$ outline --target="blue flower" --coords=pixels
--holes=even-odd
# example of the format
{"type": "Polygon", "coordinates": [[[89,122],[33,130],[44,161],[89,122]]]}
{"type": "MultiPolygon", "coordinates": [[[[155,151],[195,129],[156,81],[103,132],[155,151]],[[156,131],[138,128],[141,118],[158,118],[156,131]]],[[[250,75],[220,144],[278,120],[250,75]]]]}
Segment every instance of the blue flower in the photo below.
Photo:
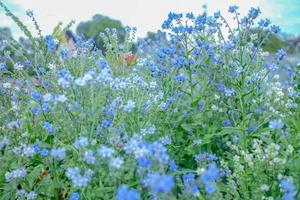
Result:
{"type": "Polygon", "coordinates": [[[43,123],[43,128],[50,134],[54,132],[54,129],[51,124],[52,123],[46,122],[43,123]]]}
{"type": "Polygon", "coordinates": [[[140,195],[138,191],[134,189],[129,189],[127,185],[122,185],[120,186],[119,187],[117,193],[117,198],[115,199],[120,200],[138,200],[140,199],[140,195]]]}
{"type": "Polygon", "coordinates": [[[257,131],[257,126],[254,124],[250,125],[247,129],[247,133],[249,133],[257,131]]]}
{"type": "Polygon", "coordinates": [[[272,25],[271,27],[271,31],[276,34],[280,32],[280,27],[275,25],[272,25]]]}
{"type": "Polygon", "coordinates": [[[178,82],[182,82],[186,81],[186,76],[182,74],[183,75],[179,75],[175,77],[175,81],[178,82]]]}
{"type": "Polygon", "coordinates": [[[194,196],[199,196],[200,194],[200,192],[198,186],[194,185],[193,187],[192,185],[191,192],[194,196]]]}
{"type": "Polygon", "coordinates": [[[254,20],[255,19],[256,19],[261,12],[259,8],[253,8],[253,7],[249,10],[248,15],[248,17],[254,20]]]}
{"type": "Polygon", "coordinates": [[[216,191],[216,190],[215,186],[211,183],[207,183],[206,185],[205,183],[205,189],[206,193],[211,194],[216,191]]]}
{"type": "Polygon", "coordinates": [[[89,164],[94,164],[96,161],[96,157],[95,159],[94,152],[91,150],[87,150],[84,154],[84,161],[85,161],[89,164]]]}
{"type": "Polygon", "coordinates": [[[62,48],[60,52],[60,54],[62,58],[63,60],[64,58],[64,60],[68,58],[68,50],[66,48],[62,48]]]}
{"type": "Polygon", "coordinates": [[[142,167],[146,168],[150,168],[152,164],[152,160],[149,159],[145,157],[139,157],[137,160],[139,165],[142,167]]]}
{"type": "Polygon", "coordinates": [[[236,12],[239,7],[234,5],[233,6],[229,6],[228,12],[232,13],[236,12]]]}
{"type": "Polygon", "coordinates": [[[172,171],[177,171],[178,170],[178,166],[176,164],[174,160],[170,160],[169,165],[169,169],[172,171]]]}
{"type": "Polygon", "coordinates": [[[79,194],[78,192],[75,192],[71,194],[69,200],[79,200],[80,195],[79,194]]]}
{"type": "Polygon", "coordinates": [[[294,185],[291,181],[287,179],[282,179],[280,183],[280,187],[284,190],[284,193],[283,200],[296,200],[296,197],[295,199],[297,192],[296,187],[294,185]]]}
{"type": "Polygon", "coordinates": [[[229,119],[225,119],[223,122],[223,126],[226,127],[227,127],[232,125],[230,120],[229,119]]]}
{"type": "Polygon", "coordinates": [[[234,89],[230,88],[226,88],[224,92],[226,97],[230,97],[234,95],[235,92],[234,89]]]}
{"type": "Polygon", "coordinates": [[[97,61],[96,65],[97,63],[97,65],[101,70],[109,67],[109,66],[107,62],[104,58],[101,58],[97,61]]]}
{"type": "Polygon", "coordinates": [[[264,67],[271,71],[272,72],[276,71],[278,68],[278,66],[276,64],[268,62],[266,62],[265,64],[264,62],[264,67]]]}
{"type": "Polygon", "coordinates": [[[165,193],[170,192],[174,185],[174,177],[170,175],[155,173],[151,173],[153,174],[149,174],[144,181],[145,185],[151,189],[154,193],[160,192],[165,193]]]}
{"type": "Polygon", "coordinates": [[[53,148],[52,150],[51,148],[50,155],[58,160],[62,160],[64,159],[66,155],[66,151],[65,148],[53,148]]]}
{"type": "Polygon", "coordinates": [[[31,97],[37,101],[41,100],[41,96],[42,97],[40,93],[37,91],[35,90],[31,93],[31,97]]]}
{"type": "Polygon", "coordinates": [[[224,92],[225,90],[225,86],[223,84],[217,83],[215,85],[218,90],[224,92]]]}
{"type": "Polygon", "coordinates": [[[0,72],[6,70],[6,64],[4,63],[0,63],[0,72]]]}
{"type": "Polygon", "coordinates": [[[41,150],[40,150],[39,154],[44,157],[48,155],[49,151],[47,149],[43,149],[41,150]]]}
{"type": "Polygon", "coordinates": [[[38,106],[35,106],[35,107],[31,109],[31,112],[35,115],[39,114],[41,110],[40,109],[38,106]]]}
{"type": "Polygon", "coordinates": [[[283,119],[275,119],[269,122],[269,128],[274,129],[279,129],[283,128],[284,124],[282,120],[283,119]]]}
{"type": "Polygon", "coordinates": [[[214,13],[214,17],[217,19],[221,17],[221,14],[220,10],[214,13]]]}
{"type": "Polygon", "coordinates": [[[55,42],[54,37],[52,35],[49,35],[45,36],[45,42],[49,51],[51,52],[55,52],[57,45],[55,42]]]}
{"type": "Polygon", "coordinates": [[[109,121],[105,119],[101,122],[101,128],[108,128],[110,125],[110,121],[109,121]]]}
{"type": "Polygon", "coordinates": [[[278,60],[282,60],[287,54],[286,51],[282,50],[284,49],[279,49],[276,53],[276,58],[277,56],[278,60]]]}
{"type": "Polygon", "coordinates": [[[193,183],[195,180],[195,174],[191,173],[187,173],[189,174],[184,174],[183,176],[183,180],[185,185],[188,184],[193,183]]]}
{"type": "Polygon", "coordinates": [[[202,174],[201,179],[200,177],[201,182],[205,184],[209,182],[216,181],[219,177],[220,170],[219,169],[215,163],[211,163],[208,165],[208,169],[202,174]]]}
{"type": "Polygon", "coordinates": [[[262,19],[258,22],[259,26],[264,27],[268,27],[271,23],[270,19],[265,18],[267,19],[262,19]]]}
{"type": "Polygon", "coordinates": [[[188,13],[187,12],[186,17],[190,19],[194,19],[195,18],[193,13],[189,12],[191,13],[188,13]]]}
{"type": "Polygon", "coordinates": [[[42,109],[43,111],[47,111],[51,109],[49,108],[51,108],[49,103],[47,102],[46,102],[42,104],[42,109]]]}
{"type": "Polygon", "coordinates": [[[82,147],[85,147],[89,145],[89,141],[87,137],[81,136],[80,138],[76,139],[73,145],[74,147],[78,149],[82,147]]]}
{"type": "Polygon", "coordinates": [[[93,171],[89,169],[88,169],[82,176],[81,171],[78,167],[69,167],[66,172],[66,176],[72,181],[74,187],[77,188],[82,188],[86,187],[91,179],[91,177],[93,173],[93,171]]]}
{"type": "Polygon", "coordinates": [[[202,162],[204,161],[209,162],[209,163],[217,160],[218,159],[216,155],[215,154],[207,153],[206,152],[204,153],[198,154],[194,156],[196,161],[198,162],[202,162]]]}

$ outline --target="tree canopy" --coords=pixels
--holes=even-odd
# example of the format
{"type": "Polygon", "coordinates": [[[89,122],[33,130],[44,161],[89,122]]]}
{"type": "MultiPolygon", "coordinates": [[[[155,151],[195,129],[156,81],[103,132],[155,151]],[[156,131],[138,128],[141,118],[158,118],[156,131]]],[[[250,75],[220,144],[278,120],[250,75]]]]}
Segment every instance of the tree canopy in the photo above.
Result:
{"type": "Polygon", "coordinates": [[[104,46],[104,44],[100,36],[98,35],[102,32],[105,32],[105,29],[109,28],[110,29],[116,29],[118,33],[120,41],[121,42],[123,42],[125,37],[125,29],[121,22],[118,20],[113,19],[109,17],[101,15],[102,14],[97,14],[92,17],[92,19],[88,21],[82,22],[78,25],[76,31],[78,35],[82,34],[84,37],[89,38],[93,38],[95,42],[96,47],[102,50],[104,50],[103,44],[104,46]]]}

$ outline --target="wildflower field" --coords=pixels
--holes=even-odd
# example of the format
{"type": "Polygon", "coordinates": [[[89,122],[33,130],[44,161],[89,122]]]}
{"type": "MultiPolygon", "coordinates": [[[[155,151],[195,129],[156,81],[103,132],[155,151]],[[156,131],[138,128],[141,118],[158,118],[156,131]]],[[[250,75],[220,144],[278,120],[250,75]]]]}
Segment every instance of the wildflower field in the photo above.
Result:
{"type": "MultiPolygon", "coordinates": [[[[11,38],[7,39],[2,49],[5,59],[0,62],[0,200],[21,199],[56,199],[85,200],[104,199],[130,200],[149,199],[157,200],[194,199],[201,200],[205,199],[220,200],[224,199],[285,200],[300,200],[300,110],[299,106],[300,78],[299,65],[286,60],[287,54],[282,48],[274,54],[262,51],[262,46],[269,36],[279,32],[280,28],[266,19],[256,20],[261,12],[258,8],[251,8],[246,16],[240,16],[238,6],[230,6],[228,11],[236,21],[236,27],[230,27],[220,11],[211,16],[205,13],[197,14],[190,13],[182,14],[171,12],[162,24],[163,31],[158,31],[152,39],[135,39],[135,29],[127,29],[124,43],[119,42],[117,31],[108,29],[101,35],[106,51],[102,52],[94,46],[92,39],[76,36],[75,49],[67,48],[60,44],[54,35],[40,35],[36,37],[0,0],[1,9],[18,24],[30,41],[30,49],[11,38]],[[262,30],[257,34],[254,30],[262,30]],[[136,51],[132,51],[134,44],[136,51]]],[[[32,13],[28,13],[39,32],[39,27],[32,13]]]]}

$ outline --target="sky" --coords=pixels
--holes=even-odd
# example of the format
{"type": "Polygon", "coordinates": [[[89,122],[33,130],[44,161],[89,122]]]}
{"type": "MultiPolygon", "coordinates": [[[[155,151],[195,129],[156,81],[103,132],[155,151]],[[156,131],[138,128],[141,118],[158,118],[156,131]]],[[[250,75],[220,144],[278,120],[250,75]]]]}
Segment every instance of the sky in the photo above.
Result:
{"type": "MultiPolygon", "coordinates": [[[[203,5],[206,4],[208,13],[211,14],[218,10],[233,24],[233,19],[227,12],[229,5],[239,5],[241,14],[246,14],[250,7],[259,7],[262,11],[262,17],[266,17],[271,19],[272,23],[280,25],[283,31],[289,34],[300,34],[300,0],[1,0],[15,14],[32,30],[34,30],[32,23],[25,14],[28,9],[33,11],[44,35],[52,33],[53,29],[60,21],[66,24],[72,20],[76,21],[74,29],[79,22],[89,20],[94,15],[99,13],[121,21],[125,25],[137,28],[137,37],[144,37],[148,31],[155,31],[159,29],[170,11],[186,13],[191,12],[198,14],[203,12],[203,5]]],[[[16,37],[22,36],[22,34],[13,21],[4,15],[4,11],[0,7],[0,26],[9,26],[16,37]]]]}

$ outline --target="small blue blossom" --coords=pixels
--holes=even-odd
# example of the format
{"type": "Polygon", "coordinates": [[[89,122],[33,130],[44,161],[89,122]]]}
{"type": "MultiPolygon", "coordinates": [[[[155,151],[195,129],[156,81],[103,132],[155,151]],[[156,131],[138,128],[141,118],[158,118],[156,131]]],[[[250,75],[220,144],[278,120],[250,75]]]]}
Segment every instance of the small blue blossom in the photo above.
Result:
{"type": "Polygon", "coordinates": [[[269,128],[274,129],[282,129],[284,125],[283,121],[281,120],[283,119],[275,119],[269,122],[269,128]]]}
{"type": "Polygon", "coordinates": [[[217,19],[221,17],[221,14],[220,10],[214,13],[214,17],[217,19]]]}
{"type": "Polygon", "coordinates": [[[115,152],[115,150],[106,146],[102,145],[99,149],[98,152],[99,156],[101,156],[103,158],[109,158],[113,156],[115,152]]]}
{"type": "Polygon", "coordinates": [[[77,188],[83,188],[87,186],[91,179],[91,177],[93,173],[93,171],[89,169],[82,175],[80,170],[79,167],[69,167],[66,171],[66,175],[72,182],[74,187],[77,188]]]}
{"type": "Polygon", "coordinates": [[[229,119],[225,119],[223,122],[223,126],[226,127],[227,127],[232,125],[230,120],[229,119]]]}
{"type": "Polygon", "coordinates": [[[45,36],[45,42],[49,51],[51,52],[55,52],[57,45],[55,41],[53,36],[52,35],[49,35],[45,36]]]}
{"type": "Polygon", "coordinates": [[[68,57],[68,50],[66,48],[62,48],[60,52],[60,54],[63,60],[67,59],[68,57]]]}
{"type": "Polygon", "coordinates": [[[248,15],[248,17],[252,19],[253,20],[257,18],[261,12],[259,8],[253,8],[253,7],[249,10],[248,15]]]}
{"type": "Polygon", "coordinates": [[[210,182],[215,181],[219,178],[219,174],[220,170],[219,169],[215,163],[210,163],[208,166],[207,170],[203,173],[200,179],[202,183],[206,184],[206,183],[210,182]]]}
{"type": "Polygon", "coordinates": [[[218,90],[224,92],[225,90],[225,86],[223,84],[217,83],[215,85],[218,90]]]}
{"type": "Polygon", "coordinates": [[[275,34],[276,34],[280,32],[280,27],[275,25],[272,25],[271,27],[271,31],[275,34]]]}
{"type": "Polygon", "coordinates": [[[178,166],[176,164],[174,160],[170,160],[169,165],[169,169],[172,171],[177,171],[178,170],[178,166]]]}
{"type": "Polygon", "coordinates": [[[116,158],[111,158],[109,164],[110,167],[117,169],[121,168],[122,164],[123,166],[124,160],[122,157],[114,157],[116,158]]]}
{"type": "Polygon", "coordinates": [[[66,152],[65,148],[54,148],[52,149],[51,149],[50,153],[51,157],[53,157],[57,159],[58,160],[63,160],[66,156],[66,152]]]}
{"type": "Polygon", "coordinates": [[[293,181],[291,181],[287,179],[284,179],[280,181],[280,186],[284,191],[284,193],[283,200],[296,200],[296,196],[297,192],[296,188],[292,182],[293,181]]]}
{"type": "Polygon", "coordinates": [[[27,170],[23,167],[21,168],[19,168],[14,170],[10,172],[6,172],[5,174],[5,178],[7,182],[10,182],[14,180],[24,178],[27,174],[27,170]]]}
{"type": "Polygon", "coordinates": [[[233,6],[229,6],[228,12],[233,13],[237,11],[239,7],[234,5],[233,6]]]}
{"type": "Polygon", "coordinates": [[[282,60],[287,54],[286,51],[282,50],[284,49],[280,49],[276,52],[276,56],[278,60],[282,60]]]}
{"type": "Polygon", "coordinates": [[[54,133],[54,129],[51,123],[47,122],[44,122],[43,124],[43,128],[50,134],[54,133]]]}
{"type": "Polygon", "coordinates": [[[4,63],[0,63],[0,72],[2,72],[6,70],[6,64],[4,63]]]}
{"type": "Polygon", "coordinates": [[[272,72],[276,71],[278,68],[278,66],[276,64],[268,62],[266,62],[265,64],[264,62],[264,67],[271,71],[272,72]]]}
{"type": "Polygon", "coordinates": [[[108,63],[107,62],[104,58],[99,58],[97,62],[98,63],[96,63],[99,68],[100,70],[101,68],[101,70],[109,67],[108,63]]]}
{"type": "Polygon", "coordinates": [[[91,150],[87,150],[84,154],[84,161],[89,164],[94,164],[96,161],[96,157],[95,159],[94,152],[91,150]]]}
{"type": "Polygon", "coordinates": [[[47,149],[43,149],[39,151],[39,154],[44,157],[48,155],[49,153],[49,151],[47,149]]]}
{"type": "Polygon", "coordinates": [[[75,192],[71,194],[69,200],[79,200],[80,195],[79,194],[78,192],[75,192]]]}
{"type": "Polygon", "coordinates": [[[165,193],[170,192],[174,185],[174,177],[170,175],[161,174],[157,173],[151,173],[153,174],[149,174],[144,181],[144,184],[151,189],[152,192],[156,193],[160,192],[165,193]]]}
{"type": "Polygon", "coordinates": [[[134,189],[129,189],[127,185],[123,185],[119,186],[119,187],[117,191],[117,195],[116,199],[119,200],[140,200],[140,195],[138,191],[134,189]]]}
{"type": "Polygon", "coordinates": [[[258,22],[259,26],[264,27],[268,27],[271,23],[270,19],[265,18],[267,19],[262,19],[258,22]]]}
{"type": "Polygon", "coordinates": [[[134,101],[130,100],[129,100],[126,105],[123,106],[123,110],[126,112],[130,112],[128,113],[132,112],[132,110],[136,107],[136,103],[134,101]]]}
{"type": "Polygon", "coordinates": [[[206,153],[202,153],[195,155],[195,159],[197,162],[201,162],[205,161],[209,163],[213,162],[214,161],[218,160],[217,156],[214,154],[208,153],[204,152],[206,153]]]}
{"type": "Polygon", "coordinates": [[[150,168],[152,164],[152,160],[149,159],[145,157],[141,157],[137,159],[139,166],[140,166],[144,168],[150,168]]]}
{"type": "Polygon", "coordinates": [[[207,183],[206,185],[205,183],[205,189],[206,193],[211,194],[215,192],[216,190],[215,186],[211,183],[207,183]]]}
{"type": "Polygon", "coordinates": [[[82,137],[79,138],[75,140],[74,144],[73,145],[74,147],[78,149],[84,147],[88,146],[89,145],[89,141],[87,137],[82,136],[82,137]]]}
{"type": "Polygon", "coordinates": [[[34,90],[31,94],[31,97],[37,101],[40,101],[42,97],[42,96],[38,91],[34,90]]]}
{"type": "Polygon", "coordinates": [[[186,81],[186,76],[182,74],[177,76],[176,75],[175,80],[177,82],[182,82],[186,81]]]}
{"type": "Polygon", "coordinates": [[[101,128],[108,128],[110,125],[110,121],[109,121],[105,119],[101,122],[101,128]]]}
{"type": "Polygon", "coordinates": [[[251,133],[257,131],[257,126],[254,124],[250,125],[247,129],[247,133],[251,133]]]}

